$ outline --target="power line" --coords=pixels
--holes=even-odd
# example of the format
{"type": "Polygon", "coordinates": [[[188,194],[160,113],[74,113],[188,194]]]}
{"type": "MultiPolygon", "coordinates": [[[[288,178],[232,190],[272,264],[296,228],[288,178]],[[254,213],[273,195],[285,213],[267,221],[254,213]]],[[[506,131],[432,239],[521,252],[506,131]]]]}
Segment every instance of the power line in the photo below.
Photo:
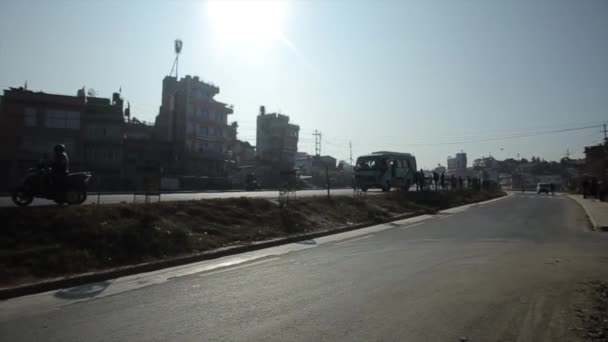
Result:
{"type": "Polygon", "coordinates": [[[455,137],[431,137],[420,139],[412,139],[408,141],[408,138],[401,137],[398,139],[386,139],[386,137],[373,138],[375,143],[397,143],[411,145],[441,145],[464,144],[468,143],[489,141],[504,140],[548,134],[573,131],[584,130],[604,126],[599,124],[595,124],[593,125],[549,130],[537,131],[527,131],[512,133],[497,135],[479,135],[455,137]]]}
{"type": "Polygon", "coordinates": [[[584,130],[598,127],[598,124],[593,126],[588,126],[573,128],[553,130],[547,131],[535,132],[523,133],[516,135],[498,137],[483,139],[478,139],[463,141],[449,142],[425,143],[407,144],[410,145],[445,145],[462,144],[478,142],[482,142],[513,139],[543,135],[559,133],[567,132],[584,130]]]}
{"type": "MultiPolygon", "coordinates": [[[[558,131],[562,128],[548,130],[528,129],[521,129],[514,131],[497,134],[482,133],[470,135],[448,136],[426,137],[398,136],[364,137],[359,137],[360,140],[372,140],[377,143],[380,142],[394,142],[416,144],[427,144],[450,143],[467,143],[473,140],[475,141],[488,139],[493,140],[501,140],[528,134],[533,135],[540,133],[558,131]]],[[[583,124],[589,128],[602,126],[603,125],[597,122],[583,124]]],[[[565,127],[563,129],[569,129],[572,127],[565,127]]],[[[348,140],[344,138],[340,138],[346,141],[348,140]]],[[[563,124],[556,126],[564,126],[563,124]]],[[[343,146],[346,147],[346,142],[343,146]]]]}

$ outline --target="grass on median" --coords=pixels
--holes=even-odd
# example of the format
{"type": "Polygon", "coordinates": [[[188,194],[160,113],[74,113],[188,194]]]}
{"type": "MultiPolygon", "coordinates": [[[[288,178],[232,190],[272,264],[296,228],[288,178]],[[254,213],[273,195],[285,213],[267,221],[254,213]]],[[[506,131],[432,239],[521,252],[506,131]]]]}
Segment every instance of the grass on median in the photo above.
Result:
{"type": "Polygon", "coordinates": [[[173,256],[199,252],[235,244],[243,244],[293,234],[366,222],[378,222],[397,214],[407,212],[427,212],[447,207],[490,198],[496,194],[457,192],[393,193],[358,199],[346,197],[309,197],[292,200],[282,209],[275,203],[266,199],[242,198],[136,204],[91,205],[62,207],[0,208],[0,220],[4,223],[0,232],[0,287],[42,278],[71,274],[161,259],[173,256]]]}

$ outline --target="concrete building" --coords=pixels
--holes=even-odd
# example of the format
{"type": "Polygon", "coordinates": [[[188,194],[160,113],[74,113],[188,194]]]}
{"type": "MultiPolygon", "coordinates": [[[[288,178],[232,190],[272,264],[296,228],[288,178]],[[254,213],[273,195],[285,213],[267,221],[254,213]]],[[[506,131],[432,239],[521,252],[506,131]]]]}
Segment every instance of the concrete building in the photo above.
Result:
{"type": "MultiPolygon", "coordinates": [[[[333,157],[328,155],[322,156],[313,156],[306,153],[298,152],[295,162],[295,166],[299,171],[300,174],[309,176],[318,173],[324,173],[327,166],[330,171],[336,170],[338,166],[337,163],[337,159],[333,157]]],[[[352,166],[349,165],[342,161],[343,164],[347,165],[347,167],[352,169],[352,166]]]]}
{"type": "Polygon", "coordinates": [[[155,127],[134,119],[127,123],[125,133],[125,137],[123,147],[123,164],[122,171],[124,184],[124,188],[128,190],[141,190],[146,188],[145,177],[151,175],[155,178],[161,178],[167,175],[174,175],[176,171],[170,168],[174,165],[173,144],[169,142],[155,139],[155,127]]]}
{"type": "Polygon", "coordinates": [[[290,169],[294,167],[299,135],[299,126],[289,122],[289,117],[285,115],[274,113],[265,113],[265,106],[260,106],[260,113],[257,118],[256,149],[256,157],[263,163],[279,165],[280,168],[290,169]]]}
{"type": "Polygon", "coordinates": [[[462,152],[461,153],[457,153],[455,157],[448,156],[447,161],[447,175],[453,175],[457,177],[466,177],[467,173],[467,158],[466,153],[462,152]]]}
{"type": "Polygon", "coordinates": [[[490,156],[488,157],[478,158],[473,161],[473,169],[475,172],[475,176],[483,180],[488,180],[496,182],[500,182],[500,174],[498,169],[499,163],[494,157],[490,156]]]}
{"type": "Polygon", "coordinates": [[[589,146],[585,147],[584,151],[585,155],[585,165],[584,169],[585,175],[590,177],[594,177],[600,180],[608,181],[608,140],[606,140],[604,144],[601,144],[593,146],[589,146]]]}
{"type": "Polygon", "coordinates": [[[0,118],[0,143],[2,147],[0,151],[0,190],[5,191],[16,185],[28,168],[32,167],[45,156],[51,159],[53,146],[60,143],[64,144],[70,157],[70,170],[81,170],[83,166],[84,154],[81,131],[82,125],[82,116],[85,109],[85,97],[59,95],[40,92],[35,92],[22,88],[8,88],[4,93],[0,118]]]}
{"type": "Polygon", "coordinates": [[[337,159],[328,155],[325,156],[319,156],[319,167],[323,169],[328,166],[329,170],[333,170],[336,169],[337,163],[337,159]]]}
{"type": "MultiPolygon", "coordinates": [[[[125,137],[126,124],[123,109],[123,101],[118,93],[114,93],[112,99],[93,97],[87,97],[82,115],[82,138],[84,153],[84,168],[93,172],[94,176],[93,181],[104,185],[104,190],[120,189],[121,184],[123,160],[123,141],[125,137]]],[[[84,88],[78,92],[78,96],[84,97],[84,88]]]]}
{"type": "Polygon", "coordinates": [[[197,77],[186,76],[178,81],[176,77],[168,76],[163,79],[162,102],[156,121],[157,136],[161,141],[171,142],[174,146],[174,168],[180,175],[213,176],[221,176],[225,174],[225,160],[231,133],[227,118],[234,111],[231,107],[214,99],[219,92],[219,87],[202,81],[197,77]]]}
{"type": "Polygon", "coordinates": [[[229,127],[227,131],[226,137],[227,141],[227,151],[226,155],[228,160],[232,161],[236,167],[253,164],[255,160],[255,147],[250,144],[249,142],[238,140],[237,136],[238,126],[237,122],[232,122],[229,127]]]}
{"type": "Polygon", "coordinates": [[[439,174],[439,175],[443,174],[447,172],[447,168],[446,167],[439,164],[438,165],[433,171],[439,174]]]}

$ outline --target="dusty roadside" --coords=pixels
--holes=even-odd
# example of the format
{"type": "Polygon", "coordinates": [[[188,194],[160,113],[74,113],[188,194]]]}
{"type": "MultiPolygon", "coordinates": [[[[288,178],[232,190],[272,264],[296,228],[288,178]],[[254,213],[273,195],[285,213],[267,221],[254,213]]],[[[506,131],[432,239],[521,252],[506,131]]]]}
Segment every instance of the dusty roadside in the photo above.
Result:
{"type": "Polygon", "coordinates": [[[576,318],[578,324],[570,328],[577,332],[578,336],[585,341],[600,342],[604,342],[608,341],[608,281],[589,281],[582,284],[580,291],[581,294],[579,303],[573,307],[576,318]]]}

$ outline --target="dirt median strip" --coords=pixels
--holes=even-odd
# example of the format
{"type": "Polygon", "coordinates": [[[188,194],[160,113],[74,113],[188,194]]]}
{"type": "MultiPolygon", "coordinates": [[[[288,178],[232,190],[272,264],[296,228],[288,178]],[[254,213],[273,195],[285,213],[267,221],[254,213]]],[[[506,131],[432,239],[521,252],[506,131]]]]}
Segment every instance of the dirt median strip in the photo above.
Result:
{"type": "Polygon", "coordinates": [[[161,203],[155,206],[114,205],[100,213],[95,206],[36,209],[34,214],[25,217],[16,207],[12,213],[2,212],[0,220],[8,224],[8,228],[0,232],[3,236],[0,257],[5,288],[0,288],[0,298],[3,299],[89,283],[205,260],[311,239],[434,212],[447,207],[482,201],[502,196],[498,193],[488,194],[467,192],[376,196],[365,199],[339,198],[328,199],[320,197],[294,200],[282,208],[262,199],[207,200],[175,203],[161,203]]]}
{"type": "Polygon", "coordinates": [[[264,241],[256,242],[246,245],[235,246],[179,257],[134,265],[124,266],[109,270],[105,270],[46,280],[41,282],[26,284],[8,288],[0,288],[0,300],[75,286],[146,272],[158,270],[165,268],[201,261],[215,259],[222,257],[298,242],[319,238],[325,236],[347,232],[376,225],[409,218],[420,215],[420,213],[410,213],[402,215],[398,215],[381,222],[365,223],[310,233],[296,235],[264,241]]]}

